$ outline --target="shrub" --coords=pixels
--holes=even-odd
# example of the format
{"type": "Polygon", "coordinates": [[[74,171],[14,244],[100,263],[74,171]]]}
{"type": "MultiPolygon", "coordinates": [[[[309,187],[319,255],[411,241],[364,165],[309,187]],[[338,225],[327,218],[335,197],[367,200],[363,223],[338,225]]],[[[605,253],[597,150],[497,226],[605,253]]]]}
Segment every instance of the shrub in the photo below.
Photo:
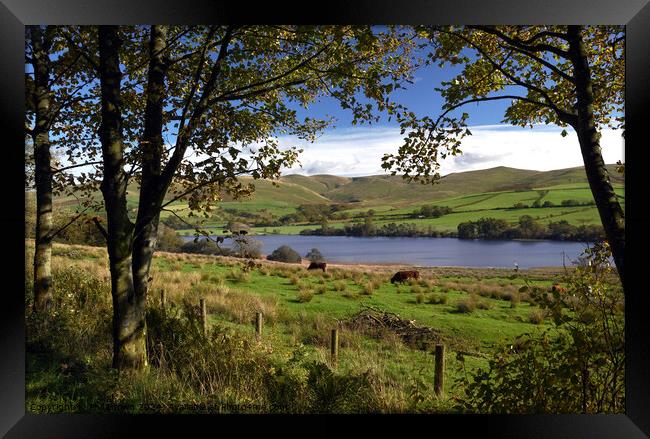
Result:
{"type": "Polygon", "coordinates": [[[513,309],[517,307],[521,301],[521,293],[516,292],[514,293],[509,293],[507,294],[506,299],[510,301],[510,308],[514,308],[513,309]]]}
{"type": "Polygon", "coordinates": [[[475,310],[476,306],[476,301],[471,298],[469,299],[463,299],[459,300],[456,304],[456,311],[460,313],[471,313],[475,310]]]}
{"type": "Polygon", "coordinates": [[[446,295],[436,294],[430,294],[427,298],[427,302],[431,304],[446,304],[448,299],[446,295]]]}
{"type": "Polygon", "coordinates": [[[590,264],[577,267],[574,273],[568,273],[562,281],[567,285],[567,293],[530,291],[530,299],[541,307],[530,313],[531,321],[540,322],[547,317],[552,318],[553,327],[541,333],[527,334],[505,344],[496,350],[487,370],[480,370],[466,380],[465,394],[460,409],[488,413],[620,413],[624,411],[625,393],[625,336],[624,314],[621,305],[625,300],[609,259],[611,255],[607,243],[599,243],[584,252],[590,264]]]}
{"type": "Polygon", "coordinates": [[[362,285],[362,287],[361,294],[370,296],[371,295],[373,294],[375,288],[374,287],[372,283],[369,282],[362,285]]]}
{"type": "Polygon", "coordinates": [[[312,291],[308,289],[303,289],[299,291],[297,298],[298,302],[303,303],[305,303],[311,301],[314,295],[312,291]]]}
{"type": "Polygon", "coordinates": [[[233,240],[233,256],[236,256],[244,258],[248,258],[257,259],[261,257],[261,251],[263,244],[259,241],[254,239],[247,236],[239,236],[233,240]]]}
{"type": "Polygon", "coordinates": [[[321,252],[316,248],[312,248],[305,256],[305,258],[312,262],[323,262],[324,258],[321,252]]]}
{"type": "Polygon", "coordinates": [[[476,302],[476,306],[478,309],[487,310],[492,308],[493,307],[491,303],[489,301],[483,300],[477,300],[476,302]]]}
{"type": "Polygon", "coordinates": [[[298,253],[289,246],[283,245],[275,250],[269,255],[267,257],[268,260],[277,261],[287,263],[300,263],[302,259],[298,253]]]}
{"type": "Polygon", "coordinates": [[[315,293],[320,295],[321,294],[325,294],[327,290],[327,289],[326,285],[319,285],[315,287],[315,293]]]}
{"type": "Polygon", "coordinates": [[[334,290],[340,292],[344,291],[347,287],[347,283],[341,280],[338,280],[332,283],[332,285],[334,290]]]}
{"type": "Polygon", "coordinates": [[[418,284],[412,284],[411,287],[411,293],[416,294],[422,294],[422,287],[418,284]]]}
{"type": "Polygon", "coordinates": [[[425,296],[423,293],[419,293],[416,295],[416,299],[415,299],[417,304],[422,304],[424,302],[425,296]]]}
{"type": "Polygon", "coordinates": [[[184,243],[183,239],[179,236],[175,229],[169,227],[160,222],[158,230],[158,236],[156,244],[156,248],[161,251],[174,252],[180,251],[180,250],[184,243]]]}
{"type": "Polygon", "coordinates": [[[232,251],[228,248],[222,247],[218,247],[215,243],[211,241],[206,238],[198,238],[194,240],[186,242],[180,247],[179,251],[185,253],[228,256],[232,256],[232,251]]]}
{"type": "Polygon", "coordinates": [[[529,315],[529,319],[530,323],[537,325],[542,324],[546,318],[546,314],[544,310],[537,309],[532,311],[529,315]]]}
{"type": "Polygon", "coordinates": [[[246,283],[250,282],[251,278],[251,274],[242,270],[238,269],[230,269],[228,277],[231,279],[236,282],[242,283],[246,283]]]}

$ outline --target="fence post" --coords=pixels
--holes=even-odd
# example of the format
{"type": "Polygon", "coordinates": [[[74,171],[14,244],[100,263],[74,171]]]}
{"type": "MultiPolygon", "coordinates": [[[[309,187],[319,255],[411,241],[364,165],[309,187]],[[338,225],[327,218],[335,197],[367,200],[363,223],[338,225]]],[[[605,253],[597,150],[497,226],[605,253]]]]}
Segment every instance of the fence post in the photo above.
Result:
{"type": "Polygon", "coordinates": [[[443,392],[444,388],[444,345],[436,345],[435,350],[435,365],[434,386],[435,392],[437,396],[441,396],[443,392]]]}
{"type": "Polygon", "coordinates": [[[257,312],[256,314],[255,327],[255,331],[257,341],[261,340],[262,335],[263,321],[263,316],[261,312],[257,312]]]}
{"type": "Polygon", "coordinates": [[[338,329],[332,329],[331,332],[331,360],[334,366],[338,366],[338,329]]]}
{"type": "Polygon", "coordinates": [[[166,293],[164,289],[161,289],[160,292],[160,296],[161,308],[164,314],[165,311],[166,305],[166,293]]]}
{"type": "Polygon", "coordinates": [[[159,367],[163,368],[165,363],[164,356],[164,347],[162,341],[161,341],[158,343],[159,347],[159,367]]]}
{"type": "Polygon", "coordinates": [[[205,299],[201,298],[203,299],[200,299],[201,321],[204,336],[205,335],[207,335],[207,316],[205,299]]]}

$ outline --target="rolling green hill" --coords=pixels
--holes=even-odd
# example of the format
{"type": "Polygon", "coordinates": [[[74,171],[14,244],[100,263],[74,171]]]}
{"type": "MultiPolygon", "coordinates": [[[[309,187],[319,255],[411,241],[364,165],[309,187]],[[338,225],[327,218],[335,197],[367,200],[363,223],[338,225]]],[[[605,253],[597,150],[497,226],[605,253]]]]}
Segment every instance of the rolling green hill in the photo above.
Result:
{"type": "MultiPolygon", "coordinates": [[[[216,212],[204,225],[210,227],[220,227],[234,217],[264,214],[277,218],[294,213],[300,205],[320,204],[324,205],[341,204],[349,218],[329,221],[331,227],[341,227],[371,209],[375,211],[376,224],[408,222],[423,227],[434,227],[441,230],[454,230],[459,222],[486,217],[502,218],[514,223],[520,215],[529,214],[544,223],[565,219],[575,225],[600,223],[595,206],[560,206],[563,200],[575,200],[581,203],[593,202],[593,198],[582,167],[545,171],[537,171],[497,167],[489,169],[448,174],[433,186],[407,182],[398,176],[377,175],[351,178],[329,175],[304,176],[295,174],[283,176],[274,184],[267,180],[254,180],[249,177],[242,177],[243,183],[253,183],[256,192],[244,199],[235,200],[225,194],[222,202],[218,203],[216,212]],[[438,218],[409,218],[414,209],[430,204],[451,207],[454,213],[438,218]],[[518,202],[529,206],[537,200],[553,202],[557,207],[530,209],[511,209],[518,202]]],[[[278,227],[258,227],[253,229],[260,233],[275,231],[283,233],[298,233],[305,228],[313,228],[315,224],[300,223],[278,227]]],[[[610,177],[622,204],[625,200],[622,174],[615,173],[614,165],[609,165],[610,177]]],[[[74,197],[56,197],[54,209],[74,209],[78,203],[74,197]]],[[[128,207],[133,215],[137,205],[138,187],[130,185],[128,197],[128,207]]],[[[189,213],[186,202],[178,201],[169,207],[182,217],[189,213]]],[[[170,212],[162,212],[161,218],[169,216],[170,212]]],[[[27,193],[27,197],[33,197],[33,193],[27,193]]]]}

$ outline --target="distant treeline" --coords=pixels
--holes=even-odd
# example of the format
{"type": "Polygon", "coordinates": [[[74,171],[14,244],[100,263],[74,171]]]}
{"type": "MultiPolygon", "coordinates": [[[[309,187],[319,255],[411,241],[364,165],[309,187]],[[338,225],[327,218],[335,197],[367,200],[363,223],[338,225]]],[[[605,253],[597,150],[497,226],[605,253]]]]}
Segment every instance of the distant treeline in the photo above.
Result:
{"type": "Polygon", "coordinates": [[[332,227],[316,229],[305,229],[300,232],[301,235],[334,236],[373,237],[377,236],[388,237],[456,237],[456,232],[452,231],[443,231],[437,230],[431,226],[424,228],[419,227],[413,223],[391,223],[380,226],[374,226],[370,227],[366,224],[358,224],[346,225],[342,228],[332,228],[332,227]]]}
{"type": "Polygon", "coordinates": [[[457,238],[463,239],[539,239],[594,242],[605,240],[605,234],[601,225],[584,225],[576,226],[569,224],[565,219],[545,225],[538,222],[529,215],[520,216],[518,223],[513,226],[503,219],[487,218],[482,218],[476,221],[469,221],[458,224],[457,238]]]}
{"type": "Polygon", "coordinates": [[[364,223],[346,225],[342,228],[322,227],[318,229],[305,229],[300,232],[301,235],[366,237],[380,236],[385,237],[456,237],[462,239],[502,239],[506,240],[521,239],[536,239],[597,242],[605,239],[603,228],[598,225],[583,225],[577,226],[570,224],[565,220],[551,222],[547,225],[540,223],[528,215],[520,216],[518,223],[512,225],[503,219],[487,218],[482,218],[476,221],[469,221],[458,224],[457,231],[440,231],[430,226],[422,228],[413,223],[391,223],[376,227],[368,217],[364,223]]]}

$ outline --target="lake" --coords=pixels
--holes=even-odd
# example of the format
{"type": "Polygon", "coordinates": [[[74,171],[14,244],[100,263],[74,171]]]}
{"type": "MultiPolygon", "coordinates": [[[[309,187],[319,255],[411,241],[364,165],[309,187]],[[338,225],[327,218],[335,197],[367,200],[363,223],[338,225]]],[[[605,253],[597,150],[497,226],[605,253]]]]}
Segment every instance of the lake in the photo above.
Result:
{"type": "MultiPolygon", "coordinates": [[[[262,243],[262,254],[269,254],[281,245],[288,245],[303,256],[313,248],[319,249],[327,261],[347,263],[391,263],[424,266],[498,267],[513,268],[515,261],[522,268],[562,266],[565,253],[567,266],[579,256],[586,247],[586,243],[559,241],[546,241],[462,240],[455,238],[403,237],[375,237],[313,236],[291,235],[258,235],[251,237],[262,243]]],[[[226,247],[230,247],[230,240],[226,239],[226,247]]],[[[194,238],[186,237],[189,241],[194,238]]]]}

